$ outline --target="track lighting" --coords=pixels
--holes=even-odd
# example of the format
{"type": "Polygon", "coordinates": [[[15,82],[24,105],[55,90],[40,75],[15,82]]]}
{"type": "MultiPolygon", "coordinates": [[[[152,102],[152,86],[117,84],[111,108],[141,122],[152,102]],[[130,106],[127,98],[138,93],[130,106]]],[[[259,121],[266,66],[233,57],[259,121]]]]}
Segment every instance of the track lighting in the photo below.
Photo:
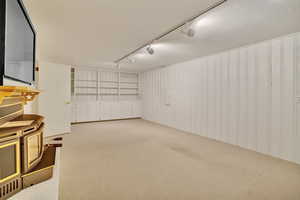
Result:
{"type": "Polygon", "coordinates": [[[190,37],[194,37],[196,33],[196,31],[194,30],[195,29],[189,28],[186,33],[187,36],[190,37]]]}
{"type": "Polygon", "coordinates": [[[194,37],[196,33],[196,32],[193,28],[189,27],[189,28],[181,30],[180,32],[188,37],[194,37]]]}
{"type": "Polygon", "coordinates": [[[147,52],[151,55],[155,54],[154,53],[154,50],[150,44],[146,49],[147,52]]]}
{"type": "Polygon", "coordinates": [[[116,68],[119,69],[120,69],[120,62],[116,62],[114,63],[116,68]]]}
{"type": "Polygon", "coordinates": [[[179,29],[181,33],[187,36],[188,37],[194,37],[196,33],[195,29],[193,27],[193,22],[194,21],[190,22],[187,23],[179,29]]]}
{"type": "Polygon", "coordinates": [[[201,26],[208,24],[210,20],[206,19],[198,19],[202,16],[216,8],[222,5],[229,0],[219,0],[214,4],[213,4],[205,10],[202,11],[196,15],[188,19],[167,31],[161,34],[143,45],[132,51],[115,61],[115,62],[119,62],[135,54],[140,51],[145,51],[152,56],[155,52],[152,46],[151,45],[154,41],[158,41],[163,38],[172,33],[176,31],[179,31],[188,37],[195,37],[196,33],[196,32],[195,28],[201,26]]]}
{"type": "Polygon", "coordinates": [[[135,63],[137,61],[133,58],[129,57],[128,59],[129,63],[135,63]]]}

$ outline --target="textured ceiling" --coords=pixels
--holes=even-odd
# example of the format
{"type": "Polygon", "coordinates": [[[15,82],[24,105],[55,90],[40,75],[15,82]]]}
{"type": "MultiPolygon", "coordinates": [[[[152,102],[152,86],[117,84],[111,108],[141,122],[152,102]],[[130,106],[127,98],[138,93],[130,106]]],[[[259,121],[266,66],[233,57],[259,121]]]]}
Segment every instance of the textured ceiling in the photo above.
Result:
{"type": "MultiPolygon", "coordinates": [[[[102,0],[91,0],[87,1],[77,0],[53,0],[49,1],[33,0],[24,0],[38,33],[38,56],[40,60],[59,63],[91,67],[111,67],[112,62],[157,36],[185,20],[206,9],[218,0],[187,0],[183,1],[165,0],[132,0],[124,1],[102,0]]],[[[228,0],[225,4],[202,17],[192,26],[196,31],[196,37],[189,38],[179,32],[171,34],[152,46],[156,53],[151,56],[142,51],[137,55],[133,56],[136,62],[132,64],[125,60],[121,67],[125,69],[139,71],[180,62],[228,49],[279,36],[285,34],[300,31],[300,0],[228,0]]]]}

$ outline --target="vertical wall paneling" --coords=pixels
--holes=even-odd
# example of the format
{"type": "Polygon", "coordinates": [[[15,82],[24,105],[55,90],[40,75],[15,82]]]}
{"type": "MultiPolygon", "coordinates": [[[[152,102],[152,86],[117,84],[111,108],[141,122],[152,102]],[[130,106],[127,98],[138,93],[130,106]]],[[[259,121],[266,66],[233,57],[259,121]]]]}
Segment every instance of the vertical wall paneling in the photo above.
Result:
{"type": "Polygon", "coordinates": [[[292,135],[293,137],[293,126],[294,124],[293,119],[294,109],[294,72],[294,48],[293,38],[289,36],[283,38],[283,52],[282,59],[283,57],[282,68],[282,87],[283,100],[281,105],[282,107],[282,124],[284,132],[284,137],[282,137],[283,143],[283,157],[289,160],[293,159],[292,158],[292,153],[291,149],[293,148],[292,142],[293,140],[292,135]]]}
{"type": "Polygon", "coordinates": [[[300,164],[300,147],[299,143],[300,139],[300,34],[299,34],[296,39],[296,61],[296,71],[297,69],[296,76],[296,135],[297,139],[294,140],[294,144],[296,148],[295,151],[296,159],[300,164]]]}
{"type": "Polygon", "coordinates": [[[256,58],[255,54],[256,46],[250,46],[248,50],[248,83],[249,81],[248,96],[249,99],[248,104],[248,125],[249,131],[248,144],[250,149],[257,151],[257,115],[258,117],[257,108],[257,88],[256,90],[257,84],[257,72],[256,67],[257,69],[256,62],[256,58]]]}
{"type": "Polygon", "coordinates": [[[270,67],[270,58],[269,54],[270,52],[269,43],[262,43],[257,46],[256,56],[257,76],[257,151],[267,154],[269,154],[270,150],[269,140],[270,141],[267,133],[270,133],[269,129],[270,111],[269,107],[271,106],[271,97],[270,99],[271,93],[270,80],[269,76],[271,75],[270,67]]]}
{"type": "Polygon", "coordinates": [[[239,91],[238,89],[239,83],[238,79],[239,67],[238,68],[239,60],[239,52],[235,50],[234,50],[230,52],[229,67],[229,85],[230,105],[230,141],[228,141],[232,144],[237,144],[238,136],[238,129],[239,115],[238,111],[239,105],[239,94],[238,96],[239,91]]]}
{"type": "Polygon", "coordinates": [[[214,124],[215,116],[215,68],[213,60],[213,56],[208,58],[207,73],[208,71],[207,76],[208,77],[207,82],[208,88],[207,93],[209,101],[207,103],[209,104],[207,105],[209,112],[207,113],[208,115],[208,137],[215,139],[215,132],[214,128],[215,128],[214,124]]]}
{"type": "Polygon", "coordinates": [[[189,61],[142,73],[141,77],[143,118],[196,134],[228,143],[291,161],[300,163],[300,127],[300,34],[296,33],[271,40],[228,51],[218,54],[189,61]]]}
{"type": "Polygon", "coordinates": [[[88,70],[80,68],[75,68],[74,73],[74,90],[72,100],[72,122],[82,122],[117,119],[141,117],[141,106],[139,94],[140,89],[139,86],[139,74],[137,73],[126,72],[93,70],[88,70]]]}
{"type": "Polygon", "coordinates": [[[221,58],[219,55],[217,58],[216,56],[215,64],[216,70],[215,68],[216,78],[216,126],[216,138],[217,140],[221,140],[221,135],[222,129],[221,131],[222,115],[222,80],[221,82],[222,74],[221,58]]]}
{"type": "Polygon", "coordinates": [[[276,39],[271,42],[272,48],[272,104],[271,121],[272,125],[270,143],[271,143],[270,147],[271,155],[278,157],[281,157],[282,149],[281,136],[282,138],[281,117],[282,119],[281,110],[281,72],[282,63],[281,61],[282,43],[281,39],[276,39]]]}
{"type": "Polygon", "coordinates": [[[249,102],[248,93],[249,89],[248,88],[249,83],[248,78],[248,52],[247,48],[242,48],[240,51],[240,59],[239,72],[240,70],[239,79],[239,85],[240,93],[239,91],[240,97],[240,106],[239,108],[240,112],[239,117],[240,115],[238,141],[238,145],[242,147],[249,147],[248,140],[249,142],[248,136],[249,138],[248,118],[249,120],[248,109],[249,111],[248,102],[249,102]],[[244,132],[243,133],[243,134],[240,133],[244,132]]]}
{"type": "Polygon", "coordinates": [[[203,128],[202,132],[203,131],[202,135],[209,137],[208,132],[209,134],[209,128],[208,113],[209,109],[208,98],[208,88],[209,90],[208,82],[209,78],[208,80],[208,61],[207,59],[203,61],[203,90],[201,94],[201,98],[203,99],[203,128]]]}
{"type": "Polygon", "coordinates": [[[229,101],[230,103],[229,98],[228,92],[229,88],[229,84],[228,79],[229,81],[228,68],[228,62],[229,64],[228,57],[229,59],[228,53],[223,53],[221,54],[222,66],[222,123],[221,128],[222,126],[221,137],[221,141],[229,143],[228,137],[230,139],[229,134],[229,101]]]}

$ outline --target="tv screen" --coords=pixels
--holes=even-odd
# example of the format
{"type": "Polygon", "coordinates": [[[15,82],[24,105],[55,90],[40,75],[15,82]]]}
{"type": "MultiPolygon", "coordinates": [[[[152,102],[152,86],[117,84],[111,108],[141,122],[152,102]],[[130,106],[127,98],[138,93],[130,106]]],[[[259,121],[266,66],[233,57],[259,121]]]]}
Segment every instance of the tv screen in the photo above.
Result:
{"type": "Polygon", "coordinates": [[[5,25],[6,29],[5,38],[5,53],[4,76],[9,78],[31,84],[34,80],[35,51],[35,33],[24,8],[23,3],[19,0],[6,0],[6,21],[5,25]]]}

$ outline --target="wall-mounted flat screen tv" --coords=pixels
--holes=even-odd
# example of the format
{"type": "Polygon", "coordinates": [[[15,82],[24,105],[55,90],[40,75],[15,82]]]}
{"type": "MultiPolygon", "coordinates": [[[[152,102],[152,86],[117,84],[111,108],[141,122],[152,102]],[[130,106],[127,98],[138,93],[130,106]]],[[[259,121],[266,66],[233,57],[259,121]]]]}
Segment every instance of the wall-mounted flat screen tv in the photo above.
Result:
{"type": "Polygon", "coordinates": [[[34,80],[35,56],[35,31],[28,16],[24,6],[21,0],[3,0],[5,3],[4,7],[5,11],[5,34],[4,38],[5,42],[4,53],[4,66],[3,73],[4,77],[19,81],[30,84],[32,84],[34,80]]]}

